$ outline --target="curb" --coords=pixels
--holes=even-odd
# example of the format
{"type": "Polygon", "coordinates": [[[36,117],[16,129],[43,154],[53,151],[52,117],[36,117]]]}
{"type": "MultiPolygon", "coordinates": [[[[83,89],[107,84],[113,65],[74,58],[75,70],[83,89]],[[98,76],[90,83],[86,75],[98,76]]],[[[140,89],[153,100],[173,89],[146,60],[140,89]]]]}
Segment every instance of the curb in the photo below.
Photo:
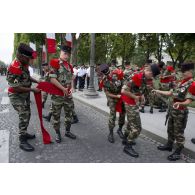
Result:
{"type": "MultiPolygon", "coordinates": [[[[165,144],[167,142],[167,138],[166,140],[165,138],[151,132],[147,130],[142,128],[142,130],[141,134],[145,135],[145,136],[155,140],[159,145],[161,144],[165,144]]],[[[106,111],[105,111],[82,100],[77,97],[73,96],[74,100],[75,100],[94,109],[99,112],[106,116],[109,116],[109,113],[106,111]]],[[[187,148],[184,148],[182,153],[186,156],[186,157],[195,159],[195,152],[187,148]]]]}

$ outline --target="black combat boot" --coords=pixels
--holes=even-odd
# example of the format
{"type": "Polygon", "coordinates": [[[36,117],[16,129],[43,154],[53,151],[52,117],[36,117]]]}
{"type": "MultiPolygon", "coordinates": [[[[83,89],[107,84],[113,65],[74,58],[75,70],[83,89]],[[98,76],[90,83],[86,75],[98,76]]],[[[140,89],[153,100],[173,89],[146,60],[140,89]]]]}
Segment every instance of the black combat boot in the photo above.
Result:
{"type": "Polygon", "coordinates": [[[35,139],[36,138],[35,134],[31,134],[27,133],[23,136],[25,136],[27,140],[30,139],[35,139]]]}
{"type": "Polygon", "coordinates": [[[19,138],[20,144],[19,145],[20,149],[24,150],[25,151],[30,152],[34,151],[34,147],[27,142],[27,139],[25,135],[20,135],[19,138]]]}
{"type": "Polygon", "coordinates": [[[69,124],[66,128],[65,136],[71,138],[72,139],[76,139],[76,136],[72,133],[70,132],[70,128],[71,126],[69,124]]]}
{"type": "Polygon", "coordinates": [[[49,113],[48,116],[43,116],[43,117],[46,121],[50,122],[52,114],[53,113],[49,113]]]}
{"type": "Polygon", "coordinates": [[[150,113],[153,114],[153,107],[150,108],[150,113]]]}
{"type": "Polygon", "coordinates": [[[110,131],[110,132],[108,136],[108,140],[110,143],[114,143],[115,142],[114,138],[113,129],[108,130],[110,131]]]}
{"type": "Polygon", "coordinates": [[[145,113],[145,112],[143,105],[139,111],[143,113],[145,113]]]}
{"type": "Polygon", "coordinates": [[[139,155],[134,149],[133,150],[132,143],[127,143],[125,146],[123,151],[127,154],[131,156],[136,158],[140,156],[139,155]]]}
{"type": "Polygon", "coordinates": [[[173,142],[168,141],[165,145],[158,146],[157,149],[163,151],[172,151],[173,147],[173,142]]]}
{"type": "Polygon", "coordinates": [[[117,131],[118,134],[121,139],[124,139],[124,133],[123,135],[122,129],[123,125],[119,125],[119,127],[117,131]]]}
{"type": "Polygon", "coordinates": [[[175,161],[181,159],[181,152],[183,148],[184,147],[179,147],[174,151],[176,152],[174,152],[170,155],[166,158],[171,161],[175,161]]]}
{"type": "Polygon", "coordinates": [[[77,116],[76,114],[75,116],[73,116],[71,123],[72,124],[78,123],[79,121],[78,117],[77,116]]]}
{"type": "Polygon", "coordinates": [[[166,112],[166,109],[164,105],[162,104],[161,103],[159,112],[166,112]]]}
{"type": "Polygon", "coordinates": [[[61,135],[60,130],[56,130],[56,138],[55,139],[57,143],[60,143],[61,141],[61,135]]]}
{"type": "Polygon", "coordinates": [[[192,138],[191,141],[194,145],[195,143],[195,138],[192,138]]]}

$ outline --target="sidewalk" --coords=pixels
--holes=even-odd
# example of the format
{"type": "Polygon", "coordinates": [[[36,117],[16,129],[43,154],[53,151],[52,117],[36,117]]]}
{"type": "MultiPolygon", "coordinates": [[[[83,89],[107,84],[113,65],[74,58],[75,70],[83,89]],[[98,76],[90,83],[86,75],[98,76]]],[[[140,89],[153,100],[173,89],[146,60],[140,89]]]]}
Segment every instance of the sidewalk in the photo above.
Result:
{"type": "MultiPolygon", "coordinates": [[[[165,143],[167,138],[167,131],[166,133],[167,126],[164,126],[166,113],[161,113],[156,109],[154,109],[154,113],[152,114],[149,113],[149,106],[145,107],[145,113],[140,113],[141,115],[142,127],[143,129],[142,134],[144,134],[160,142],[165,143]]],[[[109,109],[106,104],[107,104],[107,100],[104,92],[99,92],[99,96],[95,98],[90,98],[85,96],[85,89],[83,92],[77,91],[73,94],[74,99],[83,103],[97,110],[106,115],[110,114],[109,113],[109,109]]],[[[195,145],[191,143],[191,138],[195,136],[194,128],[195,126],[195,113],[191,108],[189,114],[188,118],[188,122],[187,126],[185,130],[185,135],[186,139],[185,146],[185,153],[189,154],[195,158],[195,145]]]]}

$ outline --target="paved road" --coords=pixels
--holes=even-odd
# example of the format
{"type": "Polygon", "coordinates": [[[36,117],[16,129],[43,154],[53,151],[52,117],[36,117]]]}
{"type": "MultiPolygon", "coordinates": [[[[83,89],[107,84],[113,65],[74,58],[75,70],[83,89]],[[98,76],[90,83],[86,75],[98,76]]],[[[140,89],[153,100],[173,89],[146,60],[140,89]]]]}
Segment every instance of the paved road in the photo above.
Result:
{"type": "MultiPolygon", "coordinates": [[[[102,163],[111,162],[115,163],[146,162],[170,162],[165,159],[171,153],[167,152],[159,152],[156,148],[159,143],[152,139],[143,135],[137,140],[136,150],[140,153],[140,157],[136,159],[129,156],[122,152],[123,148],[120,138],[116,135],[116,143],[110,144],[107,140],[107,135],[108,131],[107,126],[107,117],[101,113],[75,100],[76,109],[80,122],[72,126],[72,132],[77,135],[77,140],[71,140],[64,136],[61,144],[54,143],[50,145],[43,145],[41,136],[36,107],[35,106],[34,98],[32,95],[32,104],[31,102],[32,114],[29,129],[31,133],[35,132],[37,138],[29,142],[35,146],[35,152],[29,153],[23,151],[18,148],[18,139],[17,135],[18,131],[18,119],[16,113],[7,101],[5,97],[7,97],[6,92],[7,85],[4,77],[0,77],[0,100],[1,104],[0,117],[0,130],[4,136],[4,140],[0,140],[0,159],[2,163],[8,161],[12,163],[19,162],[34,163],[38,162],[43,163],[51,162],[61,163],[65,162],[70,163],[86,163],[90,162],[93,163],[97,162],[102,163]],[[3,105],[2,103],[8,103],[3,105]]],[[[45,126],[51,134],[54,140],[55,134],[51,124],[45,122],[45,126]]],[[[176,162],[195,162],[195,160],[187,158],[183,154],[183,159],[176,162]]],[[[50,101],[48,101],[44,110],[44,114],[48,112],[50,101]]],[[[64,114],[62,114],[61,120],[62,134],[64,134],[63,119],[64,114]]]]}

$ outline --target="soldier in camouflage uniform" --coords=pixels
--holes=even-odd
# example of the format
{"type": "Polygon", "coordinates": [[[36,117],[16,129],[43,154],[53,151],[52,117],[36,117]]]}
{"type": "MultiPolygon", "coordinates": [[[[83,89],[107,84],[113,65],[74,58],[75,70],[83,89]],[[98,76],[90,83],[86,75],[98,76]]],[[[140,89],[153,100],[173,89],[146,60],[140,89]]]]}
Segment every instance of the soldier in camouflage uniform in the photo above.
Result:
{"type": "MultiPolygon", "coordinates": [[[[116,114],[116,106],[121,97],[121,92],[122,84],[123,74],[122,70],[115,70],[111,72],[109,71],[109,67],[105,64],[101,64],[100,67],[101,72],[105,75],[103,79],[103,87],[109,103],[110,112],[109,119],[109,124],[108,122],[109,130],[108,140],[110,143],[114,143],[115,140],[114,139],[113,131],[115,126],[116,114]]],[[[125,111],[124,104],[122,104],[122,111],[123,112],[119,113],[119,119],[118,123],[119,127],[117,131],[118,135],[123,139],[124,138],[122,130],[122,128],[125,122],[125,111]]]]}
{"type": "MultiPolygon", "coordinates": [[[[159,66],[161,69],[161,74],[159,78],[160,78],[160,85],[159,89],[163,91],[169,91],[172,87],[173,82],[175,77],[175,72],[172,66],[165,66],[164,62],[160,62],[159,65],[159,66]]],[[[165,102],[161,99],[159,99],[160,103],[160,108],[159,112],[166,112],[166,106],[167,108],[166,102],[165,102]]]]}
{"type": "Polygon", "coordinates": [[[150,78],[154,77],[160,73],[158,66],[155,63],[147,68],[142,72],[137,73],[132,77],[130,81],[123,85],[122,90],[122,100],[124,100],[127,117],[127,123],[124,136],[124,139],[122,143],[125,145],[124,150],[124,152],[133,157],[138,157],[139,155],[134,149],[132,146],[135,144],[134,140],[138,137],[140,133],[142,128],[141,126],[141,122],[138,104],[142,95],[143,95],[146,89],[146,79],[150,79],[150,78]]]}
{"type": "Polygon", "coordinates": [[[8,69],[7,78],[8,83],[10,87],[8,89],[8,95],[10,99],[10,101],[13,107],[17,112],[19,117],[19,138],[20,144],[19,146],[22,150],[27,151],[34,151],[34,147],[28,143],[27,139],[34,139],[36,135],[32,135],[26,132],[29,124],[31,114],[30,107],[30,92],[39,93],[40,91],[39,89],[35,88],[31,88],[32,81],[33,82],[38,83],[38,81],[37,81],[31,77],[28,68],[30,60],[31,59],[33,58],[33,52],[34,52],[32,48],[25,44],[21,43],[18,48],[17,51],[16,58],[9,67],[8,69]]]}
{"type": "Polygon", "coordinates": [[[184,146],[185,139],[184,135],[184,131],[187,125],[188,113],[189,112],[187,106],[188,105],[194,100],[195,100],[195,84],[193,81],[193,73],[194,65],[192,62],[188,62],[183,64],[182,63],[181,70],[183,74],[183,80],[179,82],[175,88],[169,91],[154,90],[154,92],[163,95],[167,96],[171,96],[173,98],[173,102],[169,105],[168,116],[168,125],[167,130],[168,136],[168,140],[166,144],[161,146],[158,146],[158,149],[164,151],[172,151],[173,147],[173,144],[176,140],[176,149],[172,154],[168,156],[168,160],[173,161],[179,160],[181,157],[181,153],[184,146]]]}
{"type": "Polygon", "coordinates": [[[65,130],[66,128],[65,136],[66,136],[72,139],[76,139],[76,136],[70,132],[72,116],[73,112],[74,105],[72,96],[73,86],[73,69],[72,65],[69,64],[68,60],[70,56],[71,52],[71,48],[68,46],[63,46],[61,47],[60,58],[58,59],[53,59],[50,61],[51,71],[49,75],[50,79],[50,82],[60,89],[64,92],[64,97],[55,95],[51,95],[52,105],[53,126],[56,133],[56,142],[59,143],[61,142],[60,123],[60,121],[61,109],[64,108],[65,117],[64,120],[65,130]]]}
{"type": "Polygon", "coordinates": [[[109,69],[111,72],[117,68],[116,65],[117,65],[117,61],[116,60],[112,60],[110,64],[109,69]]]}
{"type": "Polygon", "coordinates": [[[125,83],[130,81],[132,76],[133,76],[135,72],[131,66],[129,61],[126,61],[125,63],[124,78],[124,85],[125,83]]]}

